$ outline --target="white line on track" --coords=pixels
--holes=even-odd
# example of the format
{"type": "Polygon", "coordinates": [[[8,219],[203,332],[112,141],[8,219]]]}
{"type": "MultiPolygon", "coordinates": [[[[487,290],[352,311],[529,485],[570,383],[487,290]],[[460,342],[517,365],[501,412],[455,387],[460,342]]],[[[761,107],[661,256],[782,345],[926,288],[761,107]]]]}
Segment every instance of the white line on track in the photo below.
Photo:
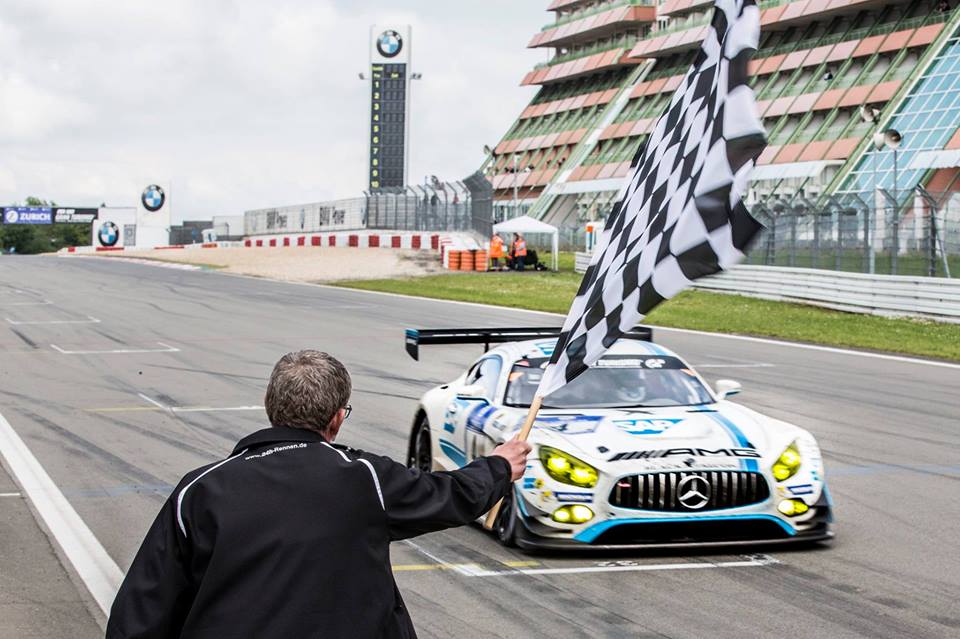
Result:
{"type": "Polygon", "coordinates": [[[413,541],[408,539],[402,542],[411,547],[421,554],[435,562],[439,565],[446,567],[462,575],[469,576],[478,570],[466,564],[458,564],[445,561],[413,541]]]}
{"type": "Polygon", "coordinates": [[[44,300],[37,302],[22,302],[12,303],[7,306],[35,306],[50,305],[54,303],[50,300],[44,300]]]}
{"type": "Polygon", "coordinates": [[[168,407],[160,402],[151,398],[143,393],[138,393],[138,396],[146,401],[151,404],[159,408],[166,410],[168,407]]]}
{"type": "Polygon", "coordinates": [[[89,315],[88,314],[87,319],[79,320],[42,320],[20,321],[10,319],[9,317],[5,318],[8,323],[12,325],[48,325],[71,324],[81,324],[100,323],[101,320],[89,315]]]}
{"type": "Polygon", "coordinates": [[[171,407],[169,410],[176,413],[206,412],[220,412],[243,411],[260,411],[264,410],[264,406],[250,405],[248,406],[220,407],[171,407]]]}
{"type": "Polygon", "coordinates": [[[0,498],[20,497],[23,495],[19,492],[2,492],[4,493],[0,493],[0,498]]]}
{"type": "Polygon", "coordinates": [[[123,354],[146,353],[165,353],[180,352],[180,349],[161,342],[155,342],[162,348],[146,349],[121,349],[99,350],[72,350],[64,349],[55,344],[49,344],[53,349],[62,354],[69,355],[106,354],[123,354]]]}
{"type": "Polygon", "coordinates": [[[4,417],[0,414],[0,452],[11,473],[31,502],[36,512],[78,574],[101,610],[107,615],[123,577],[123,573],[57,487],[41,465],[4,417]]]}
{"type": "Polygon", "coordinates": [[[697,369],[712,368],[765,368],[774,367],[777,365],[766,363],[756,363],[752,364],[703,364],[693,365],[693,368],[697,369]]]}
{"type": "Polygon", "coordinates": [[[634,572],[688,570],[769,566],[780,562],[770,556],[760,556],[736,561],[714,562],[697,562],[654,564],[616,565],[604,565],[576,566],[557,568],[518,568],[503,570],[487,570],[469,571],[465,576],[474,577],[526,576],[545,575],[596,573],[611,572],[634,572]]]}
{"type": "Polygon", "coordinates": [[[264,406],[256,405],[237,406],[227,407],[209,407],[205,406],[185,407],[168,406],[150,397],[143,393],[138,393],[139,397],[154,406],[162,410],[177,413],[210,412],[252,411],[259,411],[264,410],[264,406]]]}

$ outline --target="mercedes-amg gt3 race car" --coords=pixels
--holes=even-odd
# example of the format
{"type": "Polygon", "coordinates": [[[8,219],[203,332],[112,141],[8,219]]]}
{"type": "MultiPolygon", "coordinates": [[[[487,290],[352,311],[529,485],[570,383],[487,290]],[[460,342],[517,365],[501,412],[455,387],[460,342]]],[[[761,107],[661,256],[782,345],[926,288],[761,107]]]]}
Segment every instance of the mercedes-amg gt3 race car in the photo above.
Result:
{"type": "MultiPolygon", "coordinates": [[[[819,541],[831,538],[831,506],[818,443],[808,431],[727,401],[741,389],[737,381],[719,380],[713,390],[680,356],[653,342],[651,329],[639,326],[611,347],[594,367],[546,398],[529,438],[533,449],[525,474],[505,500],[494,529],[502,543],[527,548],[597,548],[709,546],[819,541]]],[[[511,329],[407,330],[406,351],[417,360],[421,344],[484,344],[488,350],[457,379],[429,390],[422,396],[409,439],[408,465],[425,470],[453,470],[487,453],[519,431],[558,337],[559,329],[511,329]]]]}

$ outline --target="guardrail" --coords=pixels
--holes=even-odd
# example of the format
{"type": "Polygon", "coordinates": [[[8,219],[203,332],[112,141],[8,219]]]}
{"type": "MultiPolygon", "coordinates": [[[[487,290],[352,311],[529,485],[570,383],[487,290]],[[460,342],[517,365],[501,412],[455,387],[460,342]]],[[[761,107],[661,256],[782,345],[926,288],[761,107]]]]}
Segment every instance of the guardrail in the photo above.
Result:
{"type": "MultiPolygon", "coordinates": [[[[960,323],[960,279],[863,274],[803,268],[748,265],[740,265],[719,274],[696,280],[695,288],[743,295],[771,300],[804,303],[842,311],[887,316],[914,316],[943,321],[960,323]]],[[[577,270],[583,271],[589,263],[589,254],[578,252],[576,262],[577,270]]]]}

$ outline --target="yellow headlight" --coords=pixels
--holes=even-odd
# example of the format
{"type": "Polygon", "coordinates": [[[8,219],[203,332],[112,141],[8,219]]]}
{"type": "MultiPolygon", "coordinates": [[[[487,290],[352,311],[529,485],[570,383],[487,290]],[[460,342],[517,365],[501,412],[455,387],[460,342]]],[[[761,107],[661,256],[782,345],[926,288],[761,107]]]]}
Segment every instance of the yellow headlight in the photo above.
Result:
{"type": "Polygon", "coordinates": [[[787,499],[781,501],[778,505],[778,510],[783,514],[789,517],[801,515],[807,512],[809,508],[806,503],[798,499],[787,499]]]}
{"type": "Polygon", "coordinates": [[[799,470],[802,460],[795,441],[794,441],[783,451],[772,467],[772,472],[775,479],[779,482],[790,478],[799,470]]]}
{"type": "Polygon", "coordinates": [[[593,511],[587,506],[579,504],[573,505],[566,505],[559,508],[553,512],[552,519],[559,523],[568,523],[579,524],[588,521],[594,517],[593,511]]]}
{"type": "Polygon", "coordinates": [[[588,488],[596,485],[598,478],[598,473],[597,469],[574,457],[557,449],[547,446],[541,446],[539,453],[540,459],[548,475],[554,479],[563,483],[588,488]]]}

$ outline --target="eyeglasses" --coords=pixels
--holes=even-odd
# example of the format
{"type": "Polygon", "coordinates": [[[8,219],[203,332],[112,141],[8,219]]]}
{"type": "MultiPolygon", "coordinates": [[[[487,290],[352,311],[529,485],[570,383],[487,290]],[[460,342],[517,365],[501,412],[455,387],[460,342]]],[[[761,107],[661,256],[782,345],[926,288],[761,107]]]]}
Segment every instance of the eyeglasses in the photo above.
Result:
{"type": "Polygon", "coordinates": [[[348,419],[350,416],[352,412],[352,405],[348,404],[342,409],[345,411],[344,416],[344,420],[348,419]]]}

